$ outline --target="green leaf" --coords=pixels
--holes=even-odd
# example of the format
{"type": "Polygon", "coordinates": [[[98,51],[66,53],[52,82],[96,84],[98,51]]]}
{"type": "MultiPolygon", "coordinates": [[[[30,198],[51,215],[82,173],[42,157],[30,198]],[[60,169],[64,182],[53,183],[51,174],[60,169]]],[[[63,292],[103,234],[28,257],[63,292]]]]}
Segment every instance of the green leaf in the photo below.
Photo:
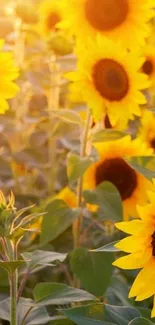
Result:
{"type": "Polygon", "coordinates": [[[112,253],[104,252],[88,251],[87,249],[83,248],[78,248],[71,253],[70,262],[71,268],[73,272],[80,280],[84,289],[93,294],[97,296],[103,296],[110,283],[112,276],[113,266],[112,268],[112,263],[114,259],[114,254],[112,253]]]}
{"type": "Polygon", "coordinates": [[[93,301],[98,300],[94,296],[85,291],[67,286],[67,285],[59,283],[39,283],[41,284],[37,284],[33,292],[35,301],[41,305],[62,305],[71,303],[75,302],[88,301],[93,301]]]}
{"type": "Polygon", "coordinates": [[[151,310],[147,308],[143,307],[138,307],[140,306],[136,307],[137,309],[137,311],[138,309],[141,314],[141,316],[150,320],[151,318],[151,310]]]}
{"type": "Polygon", "coordinates": [[[1,301],[0,302],[0,319],[10,321],[10,299],[8,298],[6,299],[5,299],[1,301]]]}
{"type": "Polygon", "coordinates": [[[121,197],[117,189],[114,185],[109,182],[103,182],[103,183],[96,187],[96,189],[92,190],[87,190],[83,192],[83,195],[87,203],[98,205],[100,209],[104,214],[104,219],[107,220],[113,220],[114,222],[119,221],[121,221],[123,218],[122,202],[121,197]]]}
{"type": "Polygon", "coordinates": [[[72,320],[75,324],[80,325],[114,325],[117,323],[111,323],[104,321],[104,312],[103,305],[101,304],[91,304],[93,305],[89,305],[68,309],[64,309],[60,311],[67,317],[72,320]]]}
{"type": "Polygon", "coordinates": [[[117,140],[121,138],[126,136],[127,134],[123,132],[115,130],[107,129],[103,130],[101,130],[96,132],[93,136],[93,137],[92,141],[95,142],[99,142],[110,141],[117,140]]]}
{"type": "Polygon", "coordinates": [[[153,323],[149,320],[145,318],[141,317],[137,318],[136,318],[128,323],[128,325],[152,325],[155,323],[153,323]]]}
{"type": "MultiPolygon", "coordinates": [[[[27,312],[32,308],[32,305],[34,307],[30,312],[27,317],[24,323],[24,325],[34,325],[45,324],[51,320],[51,318],[48,314],[46,308],[41,306],[35,306],[34,302],[30,299],[22,298],[21,297],[17,307],[17,312],[18,324],[21,324],[22,321],[27,312]]],[[[10,298],[8,298],[0,302],[0,319],[10,321],[10,298]]]]}
{"type": "Polygon", "coordinates": [[[50,324],[55,325],[73,325],[76,323],[74,323],[70,320],[66,318],[58,316],[54,316],[56,317],[52,317],[51,320],[50,324]]]}
{"type": "Polygon", "coordinates": [[[132,307],[125,307],[109,305],[105,305],[105,320],[107,321],[116,322],[116,324],[121,325],[128,325],[129,322],[133,319],[141,316],[139,311],[136,309],[132,307]]]}
{"type": "Polygon", "coordinates": [[[121,305],[125,306],[129,306],[131,305],[131,301],[128,297],[128,293],[129,289],[127,281],[126,281],[121,277],[116,275],[112,277],[112,281],[111,285],[108,289],[106,294],[106,298],[109,304],[114,305],[118,304],[121,305]]]}
{"type": "Polygon", "coordinates": [[[74,182],[84,174],[84,173],[93,162],[93,159],[91,158],[86,158],[88,157],[82,158],[75,154],[69,153],[68,158],[67,166],[67,170],[68,178],[70,182],[74,182]]]}
{"type": "Polygon", "coordinates": [[[63,233],[66,229],[70,227],[75,219],[80,215],[80,209],[72,209],[62,200],[55,199],[46,208],[46,212],[47,212],[43,219],[42,226],[41,239],[41,244],[44,244],[48,242],[53,240],[63,233]]]}
{"type": "Polygon", "coordinates": [[[52,114],[56,117],[68,123],[80,125],[84,124],[83,123],[83,122],[79,114],[73,110],[65,109],[60,110],[52,111],[52,114]]]}
{"type": "Polygon", "coordinates": [[[16,270],[17,269],[25,264],[25,261],[21,260],[17,260],[19,261],[4,262],[0,261],[0,267],[4,269],[9,273],[14,273],[16,270]]]}
{"type": "Polygon", "coordinates": [[[45,268],[45,267],[50,266],[53,264],[51,263],[58,260],[61,262],[63,262],[66,258],[67,254],[57,253],[58,252],[45,251],[37,250],[33,252],[26,252],[22,254],[23,259],[25,260],[29,260],[27,263],[28,266],[31,271],[31,274],[45,268]]]}
{"type": "Polygon", "coordinates": [[[139,173],[146,177],[148,179],[152,181],[153,178],[155,178],[155,157],[153,156],[143,156],[139,157],[133,157],[129,159],[126,159],[127,163],[134,169],[139,173]]]}
{"type": "Polygon", "coordinates": [[[21,324],[24,317],[29,310],[31,311],[29,313],[25,320],[24,325],[39,325],[48,323],[51,319],[51,317],[49,316],[47,311],[45,307],[43,306],[35,306],[34,302],[31,299],[21,298],[18,304],[18,324],[21,324]],[[30,309],[32,306],[33,304],[34,308],[32,309],[31,310],[30,309]]]}
{"type": "Polygon", "coordinates": [[[94,250],[91,251],[95,252],[116,252],[121,251],[115,247],[113,246],[119,241],[117,241],[110,243],[105,245],[105,246],[98,248],[94,250]]]}

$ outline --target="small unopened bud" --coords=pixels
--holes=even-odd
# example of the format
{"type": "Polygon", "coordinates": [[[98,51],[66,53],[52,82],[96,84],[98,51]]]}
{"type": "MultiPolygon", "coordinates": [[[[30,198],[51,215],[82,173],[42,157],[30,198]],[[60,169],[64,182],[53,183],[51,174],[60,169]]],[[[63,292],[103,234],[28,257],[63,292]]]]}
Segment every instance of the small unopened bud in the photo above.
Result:
{"type": "Polygon", "coordinates": [[[5,237],[9,236],[11,227],[14,218],[15,212],[14,214],[15,209],[14,204],[14,197],[12,192],[11,194],[8,201],[6,200],[2,191],[0,191],[0,236],[5,237]]]}
{"type": "Polygon", "coordinates": [[[19,2],[21,3],[18,3],[15,9],[16,14],[24,23],[29,24],[36,24],[38,22],[38,18],[34,5],[30,3],[23,3],[23,1],[19,2]]]}
{"type": "Polygon", "coordinates": [[[50,50],[54,51],[57,55],[61,55],[62,56],[71,54],[73,51],[73,42],[65,37],[65,36],[60,35],[57,34],[52,36],[51,37],[48,42],[48,46],[50,50]]]}

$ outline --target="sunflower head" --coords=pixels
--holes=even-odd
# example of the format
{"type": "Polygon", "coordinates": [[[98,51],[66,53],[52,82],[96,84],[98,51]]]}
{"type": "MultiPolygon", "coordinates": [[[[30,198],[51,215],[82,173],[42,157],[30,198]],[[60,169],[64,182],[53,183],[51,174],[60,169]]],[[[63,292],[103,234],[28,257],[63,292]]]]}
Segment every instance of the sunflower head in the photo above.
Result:
{"type": "Polygon", "coordinates": [[[129,119],[133,119],[134,115],[140,115],[141,113],[139,105],[147,102],[142,90],[150,86],[147,76],[138,70],[143,62],[142,58],[128,51],[120,44],[98,36],[95,41],[91,39],[84,46],[78,43],[77,52],[79,59],[77,71],[72,73],[68,74],[68,78],[74,81],[74,88],[77,87],[77,92],[81,94],[81,98],[86,102],[91,109],[95,121],[104,118],[102,117],[106,112],[113,127],[120,119],[125,126],[129,119]]]}
{"type": "Polygon", "coordinates": [[[151,85],[154,89],[155,85],[155,45],[151,44],[149,44],[146,48],[144,52],[145,60],[142,66],[142,72],[146,74],[149,78],[151,82],[151,85]]]}
{"type": "Polygon", "coordinates": [[[67,203],[69,207],[74,208],[76,207],[76,196],[74,192],[70,190],[70,188],[68,187],[66,187],[62,189],[56,197],[58,199],[63,200],[67,203]]]}
{"type": "Polygon", "coordinates": [[[1,51],[3,45],[3,41],[0,41],[0,73],[1,77],[0,86],[0,114],[3,114],[9,107],[7,100],[12,98],[15,97],[15,96],[19,90],[18,86],[14,83],[14,80],[17,79],[17,78],[19,74],[17,67],[15,66],[12,53],[3,52],[2,49],[1,51]]]}
{"type": "Polygon", "coordinates": [[[141,126],[139,132],[139,136],[142,141],[146,143],[147,147],[152,148],[154,151],[155,153],[155,117],[154,113],[148,110],[144,110],[142,115],[141,122],[141,126]]]}
{"type": "Polygon", "coordinates": [[[102,144],[96,144],[95,147],[98,153],[99,157],[98,161],[91,165],[85,173],[84,176],[84,189],[94,189],[104,181],[108,181],[112,183],[116,187],[119,192],[122,199],[124,214],[125,218],[133,217],[137,217],[136,205],[137,203],[142,204],[147,202],[147,197],[146,190],[153,187],[152,183],[150,182],[137,172],[127,163],[127,159],[136,156],[140,156],[149,155],[152,153],[152,149],[147,149],[146,145],[140,142],[140,140],[131,140],[130,136],[127,136],[119,140],[114,141],[106,142],[102,144]]]}
{"type": "Polygon", "coordinates": [[[149,33],[149,28],[148,23],[154,15],[154,0],[140,0],[136,1],[126,0],[80,0],[63,0],[65,7],[64,14],[65,12],[65,21],[63,24],[64,27],[69,27],[70,31],[75,34],[79,38],[85,38],[89,35],[94,37],[98,33],[109,38],[114,39],[120,39],[125,46],[128,47],[134,48],[143,44],[145,39],[149,33]]]}
{"type": "MultiPolygon", "coordinates": [[[[121,230],[130,235],[116,244],[116,247],[125,252],[129,254],[116,260],[113,264],[123,269],[142,269],[135,280],[129,294],[129,297],[136,297],[136,301],[141,301],[155,295],[154,275],[155,261],[155,218],[154,214],[155,208],[155,193],[149,191],[149,199],[150,203],[142,207],[138,205],[139,220],[135,220],[127,222],[123,222],[116,224],[116,227],[121,230]]],[[[155,297],[154,299],[154,306],[152,312],[152,317],[155,317],[155,297]]]]}
{"type": "Polygon", "coordinates": [[[38,11],[39,11],[39,28],[42,33],[43,34],[48,37],[49,36],[53,33],[54,33],[58,30],[57,25],[62,19],[63,15],[62,11],[61,2],[60,0],[44,0],[46,1],[42,1],[38,11]]]}

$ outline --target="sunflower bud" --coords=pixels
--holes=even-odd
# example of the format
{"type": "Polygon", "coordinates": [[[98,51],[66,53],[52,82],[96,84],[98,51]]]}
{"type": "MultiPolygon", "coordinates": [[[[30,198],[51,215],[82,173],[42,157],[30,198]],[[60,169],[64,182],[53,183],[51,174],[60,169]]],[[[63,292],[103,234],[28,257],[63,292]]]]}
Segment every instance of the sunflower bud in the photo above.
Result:
{"type": "Polygon", "coordinates": [[[11,226],[14,218],[15,212],[14,201],[14,197],[12,193],[11,194],[9,198],[8,203],[6,200],[1,190],[0,193],[0,236],[5,237],[9,236],[10,234],[11,226]]]}
{"type": "Polygon", "coordinates": [[[65,37],[59,34],[51,36],[51,37],[48,42],[48,45],[49,49],[53,51],[58,55],[62,56],[71,54],[73,51],[73,42],[65,37]]]}
{"type": "Polygon", "coordinates": [[[21,18],[22,21],[27,24],[36,24],[38,20],[38,17],[33,4],[29,3],[23,3],[23,1],[22,1],[18,3],[15,9],[16,15],[20,18],[21,18]]]}

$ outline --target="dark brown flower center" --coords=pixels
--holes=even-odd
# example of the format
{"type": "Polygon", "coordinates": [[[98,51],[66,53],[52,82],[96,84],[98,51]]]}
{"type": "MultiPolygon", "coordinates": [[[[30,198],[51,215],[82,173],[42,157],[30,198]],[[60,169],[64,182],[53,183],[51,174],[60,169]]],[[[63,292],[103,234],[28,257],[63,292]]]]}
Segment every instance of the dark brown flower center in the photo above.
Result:
{"type": "Polygon", "coordinates": [[[92,120],[91,125],[90,127],[93,128],[96,124],[94,120],[92,120]]]}
{"type": "Polygon", "coordinates": [[[154,67],[153,63],[151,59],[147,59],[144,63],[142,67],[142,71],[149,76],[153,73],[154,69],[154,67]]]}
{"type": "Polygon", "coordinates": [[[110,101],[119,101],[123,99],[127,94],[129,89],[129,82],[127,73],[121,65],[113,60],[109,59],[101,59],[94,65],[93,70],[92,76],[93,78],[93,82],[96,89],[100,94],[103,97],[110,101]]]}
{"type": "Polygon", "coordinates": [[[154,256],[155,258],[155,230],[154,232],[151,237],[152,237],[152,243],[151,241],[152,247],[152,256],[154,256]]]}
{"type": "Polygon", "coordinates": [[[105,128],[109,129],[113,127],[112,126],[109,119],[108,115],[106,114],[104,121],[105,128]]]}
{"type": "Polygon", "coordinates": [[[54,12],[51,13],[50,12],[47,18],[47,28],[50,30],[54,30],[56,29],[56,25],[59,21],[60,22],[61,19],[58,13],[54,12]]]}
{"type": "Polygon", "coordinates": [[[127,0],[87,0],[85,4],[85,16],[87,20],[91,26],[99,31],[109,31],[119,26],[125,21],[129,11],[129,1],[127,0]]]}
{"type": "Polygon", "coordinates": [[[106,159],[105,161],[101,162],[97,168],[95,177],[96,185],[96,186],[100,184],[104,181],[108,181],[115,185],[119,192],[121,196],[122,200],[124,200],[131,197],[133,193],[137,186],[137,176],[135,171],[121,158],[114,158],[110,159],[106,159]]]}
{"type": "Polygon", "coordinates": [[[153,138],[150,142],[151,147],[155,150],[155,138],[153,138]]]}

